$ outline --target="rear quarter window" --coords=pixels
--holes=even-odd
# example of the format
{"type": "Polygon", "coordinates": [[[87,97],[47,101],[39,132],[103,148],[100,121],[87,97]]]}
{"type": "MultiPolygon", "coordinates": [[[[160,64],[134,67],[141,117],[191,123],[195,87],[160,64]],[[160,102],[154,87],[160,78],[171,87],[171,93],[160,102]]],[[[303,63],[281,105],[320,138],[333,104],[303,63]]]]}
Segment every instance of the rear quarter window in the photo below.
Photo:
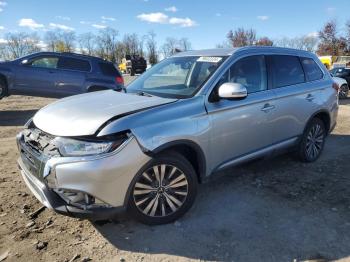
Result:
{"type": "Polygon", "coordinates": [[[102,73],[103,74],[107,76],[112,76],[114,77],[121,76],[119,72],[114,65],[115,64],[109,63],[99,63],[99,66],[102,73]]]}
{"type": "Polygon", "coordinates": [[[306,58],[302,57],[301,59],[304,70],[308,81],[312,81],[319,80],[323,78],[323,73],[322,71],[316,62],[311,58],[306,58]]]}
{"type": "Polygon", "coordinates": [[[276,88],[293,85],[298,84],[305,82],[305,77],[303,69],[299,59],[299,57],[287,55],[274,55],[270,57],[272,64],[272,69],[274,81],[274,87],[276,88]]]}
{"type": "Polygon", "coordinates": [[[81,71],[87,72],[91,71],[91,67],[89,61],[80,59],[65,57],[62,58],[61,57],[58,63],[58,68],[63,69],[81,71]]]}

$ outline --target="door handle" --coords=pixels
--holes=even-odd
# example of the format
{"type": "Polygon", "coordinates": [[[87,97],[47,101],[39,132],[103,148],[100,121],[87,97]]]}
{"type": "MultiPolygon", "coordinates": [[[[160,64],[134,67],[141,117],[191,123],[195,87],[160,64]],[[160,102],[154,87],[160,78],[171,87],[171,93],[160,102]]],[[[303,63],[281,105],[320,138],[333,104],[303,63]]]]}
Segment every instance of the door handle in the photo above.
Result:
{"type": "Polygon", "coordinates": [[[275,106],[268,103],[264,105],[264,107],[260,110],[266,113],[274,109],[275,107],[275,106]]]}
{"type": "Polygon", "coordinates": [[[315,98],[312,94],[308,94],[306,98],[306,100],[308,100],[310,102],[314,100],[315,98]]]}

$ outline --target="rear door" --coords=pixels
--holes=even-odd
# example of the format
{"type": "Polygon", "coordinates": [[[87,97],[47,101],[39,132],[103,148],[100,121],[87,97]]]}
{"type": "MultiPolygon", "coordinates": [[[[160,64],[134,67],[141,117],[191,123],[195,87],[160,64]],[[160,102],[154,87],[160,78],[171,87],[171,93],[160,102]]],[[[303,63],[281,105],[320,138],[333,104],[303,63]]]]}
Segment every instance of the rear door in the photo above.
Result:
{"type": "Polygon", "coordinates": [[[277,143],[295,139],[302,134],[308,119],[317,111],[318,105],[322,103],[321,99],[321,89],[325,87],[322,84],[323,73],[312,58],[299,58],[298,56],[286,55],[272,55],[268,57],[268,63],[272,77],[273,89],[276,95],[276,100],[274,101],[275,109],[273,112],[271,122],[274,127],[272,133],[273,143],[277,143]]]}
{"type": "Polygon", "coordinates": [[[44,55],[32,58],[24,63],[19,64],[16,68],[14,85],[13,92],[15,94],[25,95],[42,96],[52,96],[55,89],[56,84],[56,80],[55,75],[57,72],[57,66],[59,58],[58,56],[50,55],[44,55]]]}
{"type": "Polygon", "coordinates": [[[82,93],[86,92],[85,87],[85,81],[87,73],[91,72],[91,66],[89,61],[84,59],[62,56],[58,62],[58,74],[56,74],[56,93],[57,97],[63,97],[82,93]]]}

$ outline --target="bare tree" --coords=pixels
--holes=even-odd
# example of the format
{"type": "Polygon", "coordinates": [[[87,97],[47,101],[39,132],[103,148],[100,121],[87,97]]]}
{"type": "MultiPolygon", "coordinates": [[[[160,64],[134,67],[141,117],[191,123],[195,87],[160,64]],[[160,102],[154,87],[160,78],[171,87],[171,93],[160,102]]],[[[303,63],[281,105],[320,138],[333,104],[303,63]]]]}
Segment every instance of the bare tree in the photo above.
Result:
{"type": "Polygon", "coordinates": [[[49,32],[46,32],[44,39],[47,45],[48,52],[49,51],[55,52],[56,50],[57,45],[59,40],[58,34],[57,33],[52,31],[47,31],[49,32]]]}
{"type": "Polygon", "coordinates": [[[59,36],[61,44],[62,44],[63,50],[60,51],[64,52],[74,52],[75,50],[75,46],[76,36],[74,32],[70,31],[64,31],[60,32],[59,36]]]}
{"type": "Polygon", "coordinates": [[[182,51],[187,51],[191,49],[192,49],[192,47],[191,42],[187,39],[189,38],[181,38],[178,43],[178,48],[182,51]]]}
{"type": "Polygon", "coordinates": [[[274,41],[274,46],[284,47],[288,48],[292,48],[296,49],[305,50],[310,52],[314,52],[316,50],[317,46],[318,40],[317,36],[307,35],[305,36],[290,38],[285,37],[274,41]]]}
{"type": "Polygon", "coordinates": [[[146,37],[147,38],[146,45],[148,56],[148,60],[151,65],[158,63],[157,45],[156,40],[155,41],[156,34],[152,31],[150,31],[146,37]]]}
{"type": "Polygon", "coordinates": [[[176,51],[178,47],[178,41],[177,39],[172,37],[168,37],[167,39],[166,37],[165,43],[162,45],[161,50],[164,57],[166,58],[176,53],[176,51]]]}
{"type": "Polygon", "coordinates": [[[9,60],[24,56],[35,52],[41,51],[41,48],[39,46],[40,39],[37,34],[33,33],[34,34],[30,34],[23,32],[19,32],[21,33],[7,33],[5,37],[6,41],[6,46],[2,48],[4,49],[2,51],[4,58],[4,59],[9,60]]]}
{"type": "Polygon", "coordinates": [[[116,30],[108,27],[108,28],[100,30],[100,31],[96,39],[97,51],[97,55],[105,59],[109,60],[113,62],[117,62],[116,52],[117,50],[118,44],[119,44],[117,39],[118,33],[116,30]]]}
{"type": "Polygon", "coordinates": [[[138,36],[136,36],[138,35],[134,33],[132,34],[128,34],[124,35],[123,41],[124,47],[125,45],[125,50],[126,54],[133,55],[138,54],[139,52],[139,45],[140,45],[138,36]]]}
{"type": "Polygon", "coordinates": [[[78,40],[80,51],[82,54],[93,55],[95,52],[95,42],[96,38],[94,34],[90,32],[82,34],[78,37],[78,40]]]}

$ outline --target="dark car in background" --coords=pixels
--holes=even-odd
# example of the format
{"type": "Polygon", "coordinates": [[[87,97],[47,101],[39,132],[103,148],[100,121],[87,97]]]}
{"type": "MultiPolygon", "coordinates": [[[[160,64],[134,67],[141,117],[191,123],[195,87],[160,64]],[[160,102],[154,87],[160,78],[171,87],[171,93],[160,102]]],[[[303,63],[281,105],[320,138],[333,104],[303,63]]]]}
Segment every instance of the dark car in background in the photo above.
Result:
{"type": "Polygon", "coordinates": [[[332,75],[333,76],[342,78],[346,80],[349,86],[350,86],[350,68],[348,67],[336,67],[338,68],[333,68],[330,72],[332,75]]]}
{"type": "Polygon", "coordinates": [[[136,74],[141,74],[146,71],[147,67],[147,63],[145,59],[141,56],[137,55],[126,55],[126,67],[127,73],[133,76],[136,74]]]}
{"type": "Polygon", "coordinates": [[[8,62],[0,63],[0,98],[11,95],[22,95],[59,98],[89,92],[110,89],[120,91],[124,86],[124,80],[117,68],[112,63],[97,57],[70,53],[40,52],[8,62]]]}

